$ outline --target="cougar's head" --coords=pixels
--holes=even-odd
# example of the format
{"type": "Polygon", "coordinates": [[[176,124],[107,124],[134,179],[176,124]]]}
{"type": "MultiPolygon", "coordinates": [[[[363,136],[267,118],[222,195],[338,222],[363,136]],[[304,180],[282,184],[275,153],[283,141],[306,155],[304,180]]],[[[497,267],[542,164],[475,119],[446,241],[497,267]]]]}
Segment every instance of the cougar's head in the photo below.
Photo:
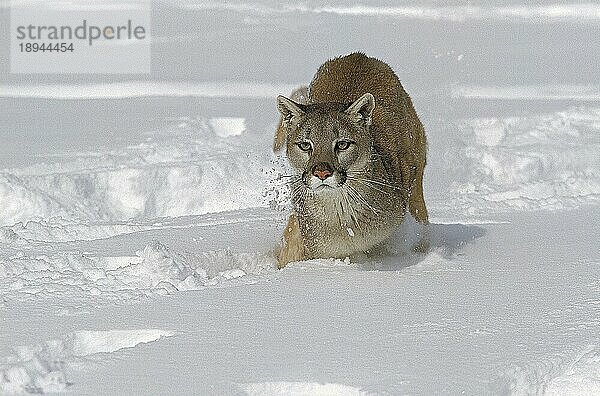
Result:
{"type": "Polygon", "coordinates": [[[369,167],[371,158],[372,138],[368,130],[375,105],[374,97],[370,93],[366,93],[353,103],[349,104],[333,103],[323,103],[307,105],[300,104],[282,96],[278,96],[278,108],[282,116],[282,126],[285,130],[288,160],[298,173],[298,180],[308,189],[317,193],[332,191],[346,184],[348,172],[359,172],[369,167]]]}

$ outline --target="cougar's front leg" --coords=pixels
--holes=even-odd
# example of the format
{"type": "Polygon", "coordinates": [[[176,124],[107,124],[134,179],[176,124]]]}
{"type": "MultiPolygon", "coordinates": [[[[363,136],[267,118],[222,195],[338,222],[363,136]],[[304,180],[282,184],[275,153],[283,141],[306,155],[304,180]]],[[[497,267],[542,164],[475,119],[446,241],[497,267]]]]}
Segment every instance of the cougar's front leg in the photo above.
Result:
{"type": "Polygon", "coordinates": [[[288,263],[305,259],[306,256],[304,242],[301,233],[297,215],[295,214],[291,214],[288,219],[288,223],[283,233],[282,244],[277,257],[279,269],[285,267],[288,263]]]}

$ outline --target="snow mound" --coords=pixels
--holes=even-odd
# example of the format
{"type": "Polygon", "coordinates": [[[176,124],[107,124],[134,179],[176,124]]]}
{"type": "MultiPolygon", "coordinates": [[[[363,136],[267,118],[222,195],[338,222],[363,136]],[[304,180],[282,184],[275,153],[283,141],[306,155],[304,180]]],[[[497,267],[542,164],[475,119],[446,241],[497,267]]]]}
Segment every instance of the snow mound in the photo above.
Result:
{"type": "Polygon", "coordinates": [[[556,395],[600,395],[600,350],[595,346],[590,346],[580,353],[573,355],[556,355],[545,360],[536,362],[523,366],[516,367],[509,372],[504,380],[504,387],[503,392],[515,395],[529,395],[533,394],[556,395]]]}
{"type": "Polygon", "coordinates": [[[579,107],[554,113],[531,116],[518,116],[502,118],[480,118],[465,120],[461,127],[465,132],[464,150],[459,155],[463,163],[458,167],[463,174],[455,176],[465,182],[455,182],[451,188],[469,214],[477,214],[518,210],[557,209],[576,207],[585,204],[600,202],[600,109],[579,107]]]}
{"type": "Polygon", "coordinates": [[[111,353],[126,348],[131,348],[143,343],[147,343],[155,341],[163,337],[170,337],[174,335],[173,332],[156,329],[143,329],[141,330],[120,330],[98,331],[78,331],[71,336],[72,340],[72,354],[75,356],[86,356],[98,353],[111,353]]]}
{"type": "Polygon", "coordinates": [[[181,120],[150,141],[116,150],[102,152],[71,154],[52,164],[41,163],[24,168],[0,170],[0,225],[13,225],[19,222],[40,221],[58,218],[70,222],[112,222],[143,218],[172,217],[264,206],[263,188],[269,183],[264,169],[270,167],[271,156],[266,145],[254,148],[250,140],[239,136],[245,127],[245,119],[197,119],[181,120]]]}
{"type": "Polygon", "coordinates": [[[241,135],[246,129],[246,123],[244,118],[228,117],[217,117],[209,120],[209,124],[217,136],[221,137],[236,136],[241,135]]]}
{"type": "Polygon", "coordinates": [[[22,299],[35,296],[46,297],[62,295],[74,299],[80,298],[87,299],[101,296],[110,301],[121,301],[156,294],[166,294],[228,284],[241,278],[246,282],[252,282],[252,276],[276,268],[274,258],[257,253],[234,253],[227,249],[196,253],[176,252],[157,241],[139,250],[135,256],[104,257],[92,256],[80,253],[62,253],[56,254],[28,255],[20,251],[14,255],[0,260],[0,290],[6,291],[5,299],[22,299]]]}
{"type": "Polygon", "coordinates": [[[562,374],[551,379],[546,386],[546,395],[553,396],[572,394],[585,395],[583,394],[596,395],[600,394],[600,350],[596,348],[591,348],[590,350],[577,357],[574,361],[569,364],[562,374]]]}
{"type": "Polygon", "coordinates": [[[330,383],[325,384],[305,382],[265,382],[263,383],[257,383],[241,384],[237,385],[248,395],[253,396],[269,395],[274,396],[281,395],[298,396],[302,395],[313,396],[338,395],[339,396],[359,396],[368,395],[368,393],[362,391],[358,388],[340,384],[330,383]]]}
{"type": "Polygon", "coordinates": [[[53,339],[37,345],[22,346],[15,348],[14,354],[0,359],[0,394],[51,393],[65,391],[70,384],[65,370],[76,364],[85,362],[82,358],[97,354],[113,353],[126,348],[133,348],[140,344],[153,342],[165,337],[172,337],[174,332],[157,329],[143,329],[139,330],[77,331],[58,339],[53,339]]]}

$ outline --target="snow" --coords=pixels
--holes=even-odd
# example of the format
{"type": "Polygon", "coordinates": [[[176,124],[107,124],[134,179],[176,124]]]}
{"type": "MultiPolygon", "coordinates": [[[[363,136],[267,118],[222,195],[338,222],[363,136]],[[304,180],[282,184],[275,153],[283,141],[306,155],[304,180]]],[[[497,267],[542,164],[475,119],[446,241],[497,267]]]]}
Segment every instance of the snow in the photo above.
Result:
{"type": "Polygon", "coordinates": [[[543,393],[549,395],[591,395],[600,393],[600,381],[598,381],[599,368],[598,367],[600,350],[594,346],[590,346],[574,356],[568,357],[557,355],[544,362],[536,362],[526,367],[516,367],[511,375],[510,391],[514,394],[536,394],[543,393]],[[538,378],[535,382],[531,382],[531,377],[538,378]]]}
{"type": "Polygon", "coordinates": [[[59,339],[48,340],[39,345],[21,346],[15,349],[15,354],[6,358],[7,368],[0,371],[0,392],[9,394],[18,393],[51,393],[65,391],[69,384],[63,371],[64,367],[78,361],[82,358],[101,353],[111,353],[127,348],[132,348],[140,344],[152,342],[158,340],[162,337],[171,337],[175,333],[157,329],[145,329],[141,330],[80,331],[71,333],[59,339]]]}
{"type": "MultiPolygon", "coordinates": [[[[168,143],[158,139],[119,149],[88,153],[78,153],[76,157],[66,154],[60,161],[49,166],[37,164],[25,168],[5,170],[0,175],[0,202],[4,209],[0,215],[0,224],[7,225],[34,220],[57,218],[68,220],[122,220],[145,217],[172,217],[230,210],[259,205],[263,198],[260,191],[256,191],[251,181],[266,178],[256,166],[257,158],[235,159],[241,143],[226,141],[227,134],[240,135],[245,124],[243,120],[215,118],[205,119],[181,120],[170,132],[179,139],[169,138],[168,143]],[[221,190],[220,196],[215,196],[212,187],[219,183],[221,190]]],[[[259,166],[268,165],[268,155],[259,166]]]]}
{"type": "Polygon", "coordinates": [[[0,339],[0,394],[44,393],[105,394],[238,394],[261,395],[498,394],[591,395],[600,393],[600,116],[597,39],[598,5],[578,3],[471,2],[467,7],[454,2],[347,4],[338,1],[281,5],[275,2],[205,2],[189,1],[156,4],[159,21],[192,20],[195,31],[176,25],[153,24],[154,73],[145,80],[110,77],[0,75],[0,140],[0,339]],[[424,192],[433,225],[425,230],[409,217],[393,237],[389,252],[380,257],[310,260],[277,270],[273,253],[290,211],[285,158],[271,154],[272,137],[279,119],[274,98],[308,82],[324,59],[358,49],[387,61],[398,72],[426,128],[430,145],[424,192]],[[432,250],[416,255],[407,248],[428,231],[432,250]]]}
{"type": "Polygon", "coordinates": [[[600,7],[594,4],[559,4],[531,6],[518,6],[479,5],[457,6],[395,6],[379,5],[375,6],[365,5],[341,6],[312,6],[301,4],[272,7],[256,2],[235,2],[223,3],[215,2],[189,3],[184,2],[181,6],[185,8],[200,10],[226,10],[247,13],[273,14],[301,12],[317,14],[321,13],[358,16],[380,16],[413,19],[463,21],[471,19],[510,21],[518,20],[522,22],[537,23],[544,23],[560,21],[567,21],[571,22],[583,20],[596,21],[600,19],[600,7]]]}
{"type": "Polygon", "coordinates": [[[213,82],[185,82],[137,81],[124,82],[70,85],[64,84],[46,84],[35,86],[28,84],[8,84],[0,85],[0,92],[3,97],[20,98],[39,98],[73,100],[80,99],[116,99],[140,97],[191,97],[195,96],[204,97],[218,97],[267,98],[275,96],[280,92],[287,92],[297,86],[292,84],[275,84],[271,83],[223,81],[213,82]]]}
{"type": "Polygon", "coordinates": [[[264,383],[243,384],[239,386],[245,393],[252,396],[267,395],[304,395],[308,394],[313,395],[333,395],[331,394],[346,396],[357,395],[365,395],[365,393],[356,388],[338,384],[301,383],[297,382],[268,382],[264,383]]]}
{"type": "Polygon", "coordinates": [[[246,127],[244,118],[226,117],[220,117],[209,120],[209,124],[214,131],[217,136],[221,137],[236,136],[241,135],[245,131],[246,127]]]}
{"type": "Polygon", "coordinates": [[[493,202],[484,206],[486,213],[511,209],[524,210],[574,207],[589,203],[598,203],[600,196],[600,126],[598,122],[600,108],[570,107],[565,110],[547,114],[497,118],[474,118],[464,121],[463,127],[472,133],[464,139],[465,157],[472,161],[471,173],[468,177],[470,183],[456,187],[457,193],[462,195],[462,199],[493,202]]]}
{"type": "Polygon", "coordinates": [[[600,88],[596,85],[547,85],[543,86],[531,85],[529,86],[457,86],[453,87],[452,96],[456,98],[487,99],[507,99],[550,100],[592,101],[596,101],[600,100],[600,88]]]}

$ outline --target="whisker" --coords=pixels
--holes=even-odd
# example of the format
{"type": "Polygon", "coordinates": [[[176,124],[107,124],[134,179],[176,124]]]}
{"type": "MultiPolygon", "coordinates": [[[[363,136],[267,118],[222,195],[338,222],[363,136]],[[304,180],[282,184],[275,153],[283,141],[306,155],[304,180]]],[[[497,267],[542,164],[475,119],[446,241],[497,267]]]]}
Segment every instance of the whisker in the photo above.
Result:
{"type": "Polygon", "coordinates": [[[354,206],[350,203],[348,191],[347,192],[346,188],[342,187],[341,192],[342,190],[342,195],[345,201],[352,212],[351,214],[350,212],[350,217],[358,229],[362,231],[362,227],[361,227],[359,222],[358,221],[358,215],[354,206]]]}
{"type": "Polygon", "coordinates": [[[368,203],[368,202],[356,189],[349,185],[347,185],[348,191],[353,193],[351,194],[355,196],[355,200],[357,200],[366,206],[374,213],[378,214],[380,212],[368,203]]]}
{"type": "Polygon", "coordinates": [[[398,186],[393,185],[391,184],[376,180],[372,179],[364,178],[360,178],[360,181],[368,182],[383,186],[395,190],[403,190],[403,188],[398,186]]]}
{"type": "Polygon", "coordinates": [[[356,178],[348,178],[348,180],[355,181],[363,184],[368,186],[368,187],[387,195],[391,195],[393,194],[389,191],[386,191],[378,187],[377,186],[377,185],[365,180],[356,178]]]}

